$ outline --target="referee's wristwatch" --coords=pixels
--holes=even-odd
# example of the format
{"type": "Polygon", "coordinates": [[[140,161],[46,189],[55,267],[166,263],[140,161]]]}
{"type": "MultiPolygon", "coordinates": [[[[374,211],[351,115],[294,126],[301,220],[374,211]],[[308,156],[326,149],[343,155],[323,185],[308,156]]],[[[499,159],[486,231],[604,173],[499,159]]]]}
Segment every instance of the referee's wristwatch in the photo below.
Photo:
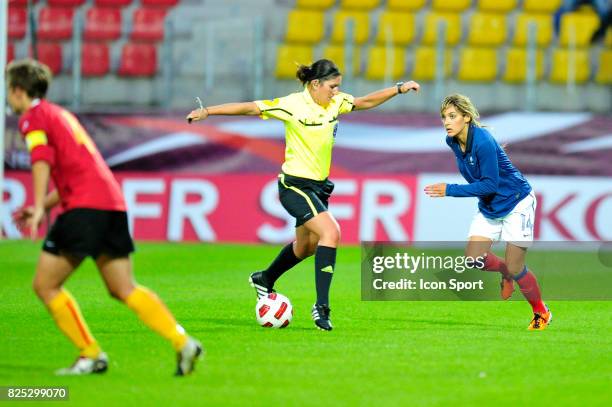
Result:
{"type": "Polygon", "coordinates": [[[397,81],[396,85],[398,93],[398,94],[402,94],[406,92],[402,92],[401,87],[403,86],[404,82],[402,81],[398,82],[397,81]]]}

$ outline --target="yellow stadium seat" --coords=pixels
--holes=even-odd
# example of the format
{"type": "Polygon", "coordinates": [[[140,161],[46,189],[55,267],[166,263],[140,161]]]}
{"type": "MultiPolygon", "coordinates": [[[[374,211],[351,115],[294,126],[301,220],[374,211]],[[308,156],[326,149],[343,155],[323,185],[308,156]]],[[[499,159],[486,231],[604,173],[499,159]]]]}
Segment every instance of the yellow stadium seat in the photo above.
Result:
{"type": "Polygon", "coordinates": [[[422,42],[427,45],[431,45],[437,43],[438,31],[438,25],[441,21],[446,23],[446,28],[445,43],[449,45],[456,45],[461,40],[461,19],[460,14],[454,13],[440,13],[430,12],[425,16],[424,31],[422,42]]]}
{"type": "Polygon", "coordinates": [[[369,39],[369,16],[367,12],[355,11],[340,11],[335,14],[331,38],[333,42],[338,43],[345,42],[346,30],[347,21],[352,20],[353,22],[353,41],[357,44],[363,44],[369,39]]]}
{"type": "Polygon", "coordinates": [[[599,26],[599,19],[595,13],[572,12],[563,14],[561,18],[560,39],[560,45],[567,46],[574,41],[576,46],[586,46],[590,44],[590,40],[593,33],[599,26]]]}
{"type": "Polygon", "coordinates": [[[612,50],[604,49],[599,53],[598,64],[598,70],[595,77],[596,82],[601,84],[612,85],[612,50]]]}
{"type": "Polygon", "coordinates": [[[303,43],[312,44],[320,42],[324,36],[324,16],[323,12],[314,10],[292,10],[288,15],[287,30],[286,41],[292,43],[303,43]]]}
{"type": "Polygon", "coordinates": [[[529,24],[533,22],[536,26],[536,44],[541,47],[549,45],[551,43],[553,36],[553,19],[552,15],[544,14],[532,14],[524,13],[518,15],[515,26],[514,39],[512,44],[522,46],[527,45],[529,24]]]}
{"type": "Polygon", "coordinates": [[[469,26],[468,43],[471,45],[490,45],[488,46],[500,45],[506,41],[507,35],[506,19],[505,14],[477,12],[471,16],[469,26]]]}
{"type": "Polygon", "coordinates": [[[375,8],[379,6],[381,0],[340,0],[340,6],[342,9],[363,10],[370,10],[375,8]]]}
{"type": "MultiPolygon", "coordinates": [[[[527,78],[527,69],[528,53],[525,48],[510,48],[506,50],[505,69],[503,80],[507,82],[525,82],[527,78]]],[[[536,52],[536,60],[535,79],[540,79],[543,77],[544,69],[544,52],[539,49],[536,52]]]]}
{"type": "Polygon", "coordinates": [[[497,74],[497,50],[494,48],[486,48],[468,47],[462,49],[460,53],[460,57],[458,75],[458,79],[464,81],[479,81],[484,82],[495,81],[497,74]]]}
{"type": "MultiPolygon", "coordinates": [[[[436,53],[437,52],[435,47],[417,47],[414,53],[414,66],[412,76],[414,79],[428,81],[435,79],[437,62],[436,53]]],[[[444,63],[445,67],[444,72],[444,78],[450,76],[452,69],[453,62],[451,50],[447,49],[444,56],[444,63]]]]}
{"type": "MultiPolygon", "coordinates": [[[[331,60],[337,65],[341,72],[346,72],[346,60],[345,56],[346,54],[344,45],[329,45],[323,49],[323,58],[331,60]]],[[[353,72],[352,70],[353,75],[358,75],[361,71],[360,55],[361,53],[359,47],[353,47],[352,52],[353,50],[353,72]]]]}
{"type": "Polygon", "coordinates": [[[558,10],[562,4],[564,0],[525,0],[522,8],[526,11],[542,13],[547,13],[551,14],[558,10]]]}
{"type": "Polygon", "coordinates": [[[477,5],[479,10],[483,11],[504,12],[508,12],[514,9],[517,4],[517,0],[479,0],[477,5]]]}
{"type": "Polygon", "coordinates": [[[279,78],[295,78],[297,67],[296,63],[299,64],[310,65],[313,61],[313,50],[311,46],[282,44],[284,45],[279,46],[277,52],[277,57],[276,76],[279,78]]]}
{"type": "Polygon", "coordinates": [[[607,31],[605,38],[605,46],[611,48],[612,48],[612,28],[608,28],[607,31]]]}
{"type": "Polygon", "coordinates": [[[332,7],[336,2],[336,0],[296,0],[296,8],[310,8],[323,10],[332,7]]]}
{"type": "Polygon", "coordinates": [[[404,75],[406,70],[405,55],[405,49],[400,47],[394,47],[392,54],[392,61],[387,61],[387,49],[383,46],[374,46],[369,49],[365,77],[371,80],[382,80],[386,78],[388,64],[392,64],[391,71],[391,77],[394,79],[399,79],[404,75]]]}
{"type": "Polygon", "coordinates": [[[563,48],[553,50],[552,61],[552,67],[550,77],[551,82],[558,83],[565,83],[572,78],[569,77],[573,75],[573,80],[577,83],[583,83],[588,80],[590,73],[589,59],[588,52],[584,49],[578,49],[573,52],[574,56],[572,56],[572,52],[563,48]]]}
{"type": "Polygon", "coordinates": [[[376,42],[379,44],[384,44],[387,40],[387,32],[391,33],[392,42],[397,45],[407,45],[413,41],[415,34],[415,18],[413,14],[405,12],[400,12],[386,11],[380,14],[376,42]]]}
{"type": "Polygon", "coordinates": [[[453,12],[462,11],[470,7],[472,0],[432,0],[432,8],[435,10],[445,12],[453,12]]]}
{"type": "Polygon", "coordinates": [[[421,9],[425,4],[427,0],[387,0],[387,7],[389,10],[400,11],[409,11],[421,9]]]}

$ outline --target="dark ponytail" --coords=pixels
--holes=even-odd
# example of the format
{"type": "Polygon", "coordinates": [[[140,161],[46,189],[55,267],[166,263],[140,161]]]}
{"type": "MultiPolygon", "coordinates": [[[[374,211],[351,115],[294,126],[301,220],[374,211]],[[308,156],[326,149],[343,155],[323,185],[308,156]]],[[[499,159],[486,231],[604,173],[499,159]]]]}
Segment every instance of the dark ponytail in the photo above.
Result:
{"type": "Polygon", "coordinates": [[[299,65],[296,74],[297,79],[304,85],[314,80],[319,80],[322,82],[340,76],[341,74],[338,68],[332,61],[325,59],[321,59],[309,66],[303,65],[299,65]]]}

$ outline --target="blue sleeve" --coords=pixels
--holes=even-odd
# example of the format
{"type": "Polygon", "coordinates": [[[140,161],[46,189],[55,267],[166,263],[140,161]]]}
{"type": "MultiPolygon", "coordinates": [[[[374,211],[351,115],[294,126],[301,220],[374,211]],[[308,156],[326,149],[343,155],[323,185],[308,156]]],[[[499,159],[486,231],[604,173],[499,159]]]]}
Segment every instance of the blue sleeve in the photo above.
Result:
{"type": "Polygon", "coordinates": [[[499,171],[496,145],[494,140],[490,139],[484,141],[476,147],[476,155],[480,165],[481,177],[478,181],[468,184],[448,184],[446,190],[446,195],[456,197],[479,197],[491,195],[497,192],[499,177],[499,171]]]}

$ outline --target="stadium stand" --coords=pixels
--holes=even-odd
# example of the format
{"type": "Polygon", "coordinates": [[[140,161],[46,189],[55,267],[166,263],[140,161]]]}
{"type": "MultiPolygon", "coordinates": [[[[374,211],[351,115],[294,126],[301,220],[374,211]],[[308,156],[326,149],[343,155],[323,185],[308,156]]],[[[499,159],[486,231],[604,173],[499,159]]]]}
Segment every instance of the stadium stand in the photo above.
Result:
{"type": "Polygon", "coordinates": [[[155,75],[157,70],[157,51],[155,45],[144,43],[125,43],[121,51],[121,59],[118,74],[122,76],[132,77],[151,76],[155,75]]]}
{"type": "Polygon", "coordinates": [[[446,24],[444,42],[448,45],[454,45],[458,44],[461,38],[462,34],[461,18],[460,14],[454,13],[444,13],[430,12],[425,16],[424,27],[424,32],[422,40],[423,44],[428,45],[432,45],[436,43],[438,38],[438,26],[441,22],[446,24]]]}
{"type": "Polygon", "coordinates": [[[81,67],[83,76],[88,77],[93,77],[104,76],[110,72],[110,54],[108,45],[103,43],[86,43],[83,44],[81,58],[81,67]]]}
{"type": "Polygon", "coordinates": [[[47,5],[51,6],[52,7],[77,7],[83,5],[85,2],[85,0],[47,0],[47,5]]]}
{"type": "Polygon", "coordinates": [[[393,55],[389,59],[387,56],[387,48],[383,46],[374,46],[369,49],[367,59],[368,63],[366,68],[365,77],[371,80],[382,80],[386,78],[388,70],[392,79],[398,79],[402,77],[406,70],[406,58],[405,49],[401,47],[396,47],[392,48],[393,55]],[[387,66],[390,62],[391,67],[387,66]]]}
{"type": "Polygon", "coordinates": [[[296,0],[296,7],[301,8],[311,8],[323,10],[327,9],[331,7],[335,4],[336,0],[296,0]]]}
{"type": "Polygon", "coordinates": [[[370,27],[370,21],[368,12],[358,11],[338,11],[334,16],[334,22],[331,36],[331,40],[336,43],[342,43],[346,41],[346,29],[347,21],[353,21],[353,42],[358,45],[364,44],[369,39],[370,27]]]}
{"type": "Polygon", "coordinates": [[[477,6],[478,10],[483,11],[498,12],[507,13],[511,11],[516,8],[517,4],[517,0],[477,0],[477,6]]]}
{"type": "Polygon", "coordinates": [[[381,0],[340,0],[340,8],[348,10],[360,10],[364,11],[371,10],[379,6],[381,0]]]}
{"type": "Polygon", "coordinates": [[[14,44],[10,43],[8,43],[7,46],[7,60],[6,58],[7,63],[15,59],[15,53],[14,44]]]}
{"type": "Polygon", "coordinates": [[[27,20],[26,12],[26,8],[22,7],[14,7],[12,6],[8,8],[8,38],[12,40],[24,38],[26,31],[26,18],[27,20]]]}
{"type": "Polygon", "coordinates": [[[167,8],[176,6],[178,2],[178,0],[142,0],[140,1],[141,5],[151,7],[162,7],[167,8]]]}
{"type": "Polygon", "coordinates": [[[469,25],[468,42],[469,45],[484,46],[497,46],[505,43],[507,36],[506,18],[504,14],[477,12],[471,16],[469,25]]]}
{"type": "Polygon", "coordinates": [[[134,11],[132,21],[132,30],[129,38],[134,41],[138,41],[157,42],[162,40],[164,36],[164,22],[166,14],[166,9],[162,8],[139,8],[134,11]]]}
{"type": "Polygon", "coordinates": [[[57,8],[45,7],[40,10],[37,34],[40,40],[56,41],[57,40],[67,40],[72,37],[73,23],[74,9],[70,8],[57,8]]]}
{"type": "MultiPolygon", "coordinates": [[[[427,46],[423,47],[417,47],[414,52],[414,66],[412,76],[415,80],[428,81],[435,79],[437,61],[437,53],[436,48],[427,46]]],[[[449,77],[452,71],[453,61],[453,53],[447,49],[444,55],[445,67],[444,71],[445,77],[449,77]]]]}
{"type": "MultiPolygon", "coordinates": [[[[347,72],[346,67],[346,56],[345,47],[342,45],[332,45],[334,44],[326,46],[323,50],[323,57],[331,60],[335,62],[339,68],[341,72],[347,72]]],[[[355,47],[351,50],[353,51],[352,64],[352,75],[359,75],[361,72],[361,50],[359,47],[355,47]]]]}
{"type": "Polygon", "coordinates": [[[387,34],[391,36],[392,43],[396,45],[408,45],[414,40],[416,28],[415,23],[415,18],[413,14],[408,12],[392,11],[385,11],[379,15],[376,39],[376,44],[384,44],[387,40],[387,34]]]}
{"type": "Polygon", "coordinates": [[[121,29],[122,25],[121,16],[121,11],[119,8],[105,7],[93,7],[87,10],[85,18],[85,24],[83,36],[85,40],[92,41],[113,41],[119,39],[121,35],[121,29]]]}
{"type": "Polygon", "coordinates": [[[547,14],[537,14],[523,13],[518,15],[515,26],[515,28],[513,44],[523,46],[527,44],[528,38],[528,32],[530,24],[534,24],[536,28],[536,44],[541,47],[547,46],[552,43],[553,35],[553,20],[551,16],[547,14]]]}
{"type": "Polygon", "coordinates": [[[311,46],[299,45],[283,44],[278,49],[277,53],[276,76],[280,78],[295,78],[296,67],[295,63],[310,64],[313,60],[313,50],[311,46]]]}
{"type": "Polygon", "coordinates": [[[561,5],[563,0],[524,0],[523,6],[524,10],[532,12],[542,13],[546,13],[551,14],[558,10],[561,5]]]}
{"type": "Polygon", "coordinates": [[[124,7],[130,5],[132,2],[132,0],[94,0],[94,5],[100,7],[124,7]]]}
{"type": "Polygon", "coordinates": [[[564,48],[558,48],[553,50],[552,59],[552,68],[550,76],[550,80],[554,83],[565,83],[572,80],[576,83],[583,83],[588,80],[590,73],[589,55],[586,49],[577,49],[573,52],[564,48]]]}
{"type": "Polygon", "coordinates": [[[495,80],[497,75],[497,50],[492,48],[470,47],[465,47],[460,52],[460,57],[458,75],[459,80],[467,81],[488,82],[495,80]]]}
{"type": "Polygon", "coordinates": [[[446,12],[458,12],[466,10],[471,4],[472,0],[432,0],[431,5],[432,3],[432,9],[439,11],[446,12]]]}
{"type": "Polygon", "coordinates": [[[607,85],[612,85],[612,50],[608,49],[604,49],[599,53],[598,58],[598,70],[595,79],[596,83],[607,85]]]}
{"type": "Polygon", "coordinates": [[[41,42],[36,45],[38,60],[39,60],[49,66],[51,72],[55,75],[59,74],[62,70],[63,66],[63,60],[62,47],[59,43],[53,42],[41,42]]]}
{"type": "Polygon", "coordinates": [[[583,47],[588,46],[592,35],[599,25],[599,18],[594,12],[572,12],[563,14],[561,18],[560,45],[564,46],[568,46],[574,41],[576,46],[583,47]]]}
{"type": "MultiPolygon", "coordinates": [[[[525,82],[527,78],[527,64],[528,56],[526,48],[516,47],[505,50],[505,71],[503,77],[504,82],[516,83],[525,82]]],[[[544,52],[539,48],[536,52],[536,62],[535,79],[542,79],[544,72],[544,52]]]]}
{"type": "Polygon", "coordinates": [[[325,33],[324,16],[323,12],[316,10],[303,10],[297,9],[289,12],[288,16],[286,41],[292,43],[299,43],[314,44],[320,42],[324,37],[325,33]]]}

